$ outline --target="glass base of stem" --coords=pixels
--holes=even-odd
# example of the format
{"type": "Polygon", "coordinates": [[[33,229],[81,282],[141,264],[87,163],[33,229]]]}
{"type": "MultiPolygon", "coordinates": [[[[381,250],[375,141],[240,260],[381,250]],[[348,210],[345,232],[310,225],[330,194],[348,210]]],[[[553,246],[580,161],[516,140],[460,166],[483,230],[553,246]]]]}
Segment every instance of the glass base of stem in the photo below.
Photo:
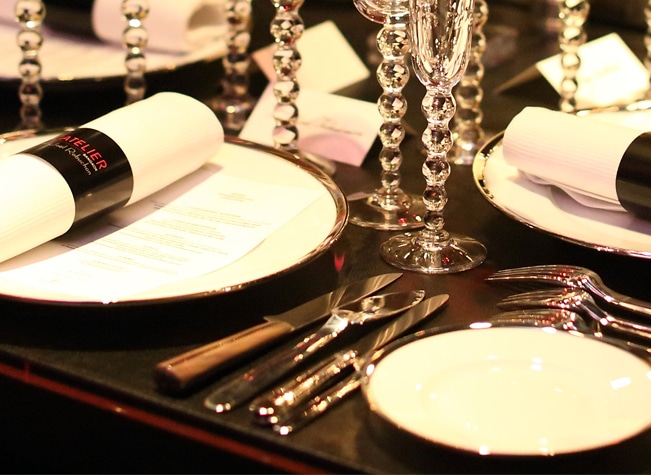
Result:
{"type": "Polygon", "coordinates": [[[349,222],[358,226],[382,230],[400,230],[420,228],[424,226],[423,218],[427,210],[420,195],[412,195],[400,190],[389,193],[384,189],[378,189],[370,196],[364,199],[349,201],[349,222]]]}
{"type": "Polygon", "coordinates": [[[384,242],[380,249],[380,254],[387,263],[401,269],[428,274],[440,274],[460,272],[471,269],[481,264],[485,260],[487,252],[485,246],[472,238],[450,233],[449,238],[440,243],[432,240],[426,235],[431,231],[424,230],[416,233],[406,233],[395,236],[384,242]]]}

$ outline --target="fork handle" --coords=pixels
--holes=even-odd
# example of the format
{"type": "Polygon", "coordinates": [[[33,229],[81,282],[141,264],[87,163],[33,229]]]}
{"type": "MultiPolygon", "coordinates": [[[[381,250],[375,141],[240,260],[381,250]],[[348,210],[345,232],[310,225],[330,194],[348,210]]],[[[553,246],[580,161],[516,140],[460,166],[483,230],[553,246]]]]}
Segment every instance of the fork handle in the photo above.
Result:
{"type": "Polygon", "coordinates": [[[645,317],[651,318],[651,303],[623,294],[609,288],[602,289],[595,286],[590,285],[589,291],[594,295],[597,296],[606,303],[615,308],[628,311],[645,317]]]}

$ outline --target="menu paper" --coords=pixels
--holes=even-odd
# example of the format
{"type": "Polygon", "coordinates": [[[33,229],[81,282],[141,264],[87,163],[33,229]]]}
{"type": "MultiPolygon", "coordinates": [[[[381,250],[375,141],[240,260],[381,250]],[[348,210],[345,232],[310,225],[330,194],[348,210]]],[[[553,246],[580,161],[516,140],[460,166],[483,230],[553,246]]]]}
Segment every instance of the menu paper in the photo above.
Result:
{"type": "Polygon", "coordinates": [[[640,127],[630,127],[598,119],[598,114],[581,117],[537,107],[527,107],[511,121],[505,132],[503,143],[504,158],[507,163],[524,173],[535,182],[554,185],[561,188],[577,201],[588,206],[614,210],[627,211],[647,217],[651,216],[651,135],[640,131],[640,127]]]}
{"type": "Polygon", "coordinates": [[[189,176],[132,206],[125,207],[98,221],[58,239],[58,254],[32,263],[25,263],[26,254],[14,267],[9,260],[2,268],[10,268],[0,273],[3,278],[59,295],[71,295],[108,303],[160,286],[211,272],[228,265],[252,250],[268,236],[309,205],[326,191],[266,184],[228,174],[216,164],[211,162],[189,176]]]}
{"type": "Polygon", "coordinates": [[[0,215],[0,262],[20,254],[67,232],[75,222],[113,209],[118,205],[130,205],[198,169],[217,153],[223,142],[223,131],[221,125],[209,108],[195,99],[176,93],[161,93],[112,112],[21,153],[0,159],[0,201],[3,211],[0,215]],[[113,167],[119,168],[119,173],[110,173],[113,167]],[[50,158],[55,151],[58,157],[50,158]]]}

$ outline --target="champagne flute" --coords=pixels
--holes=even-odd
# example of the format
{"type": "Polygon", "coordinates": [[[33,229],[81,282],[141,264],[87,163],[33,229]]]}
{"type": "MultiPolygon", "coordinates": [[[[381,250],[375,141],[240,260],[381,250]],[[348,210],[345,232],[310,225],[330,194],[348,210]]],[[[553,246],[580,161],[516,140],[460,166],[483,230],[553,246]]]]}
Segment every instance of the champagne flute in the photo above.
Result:
{"type": "Polygon", "coordinates": [[[426,210],[420,197],[407,193],[400,188],[400,168],[403,158],[400,146],[405,136],[405,128],[402,121],[407,109],[407,102],[401,92],[409,80],[409,68],[405,61],[410,49],[408,34],[408,0],[354,0],[355,6],[364,17],[382,26],[377,35],[377,47],[382,56],[382,60],[376,71],[376,77],[383,91],[377,103],[383,122],[378,133],[382,146],[379,157],[382,168],[381,177],[381,185],[370,196],[349,202],[349,219],[351,223],[364,227],[385,230],[410,229],[423,226],[423,217],[426,210]]]}
{"type": "Polygon", "coordinates": [[[405,233],[392,237],[381,245],[381,255],[390,264],[403,269],[431,274],[456,272],[470,269],[482,263],[486,255],[486,248],[479,242],[469,237],[449,233],[445,230],[443,212],[448,199],[445,184],[450,172],[447,156],[453,145],[453,138],[448,124],[454,115],[456,107],[452,91],[463,75],[469,59],[473,22],[474,0],[409,0],[410,25],[412,48],[412,62],[416,75],[427,90],[421,107],[428,124],[421,138],[427,154],[422,170],[427,185],[422,198],[427,208],[425,219],[425,228],[415,233],[405,233]]]}

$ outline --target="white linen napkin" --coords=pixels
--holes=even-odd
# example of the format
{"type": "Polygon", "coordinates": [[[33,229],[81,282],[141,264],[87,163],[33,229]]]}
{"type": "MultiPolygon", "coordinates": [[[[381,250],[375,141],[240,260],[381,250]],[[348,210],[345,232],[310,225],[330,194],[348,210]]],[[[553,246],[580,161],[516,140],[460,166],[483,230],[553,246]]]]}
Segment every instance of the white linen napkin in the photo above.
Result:
{"type": "Polygon", "coordinates": [[[206,105],[191,97],[176,93],[164,92],[111,112],[78,128],[18,153],[0,157],[0,262],[8,259],[68,232],[74,223],[137,201],[163,188],[199,168],[216,154],[223,142],[223,130],[215,115],[206,105]]]}
{"type": "MultiPolygon", "coordinates": [[[[601,117],[597,114],[580,117],[539,107],[527,107],[512,120],[505,131],[503,142],[503,152],[505,161],[536,183],[553,185],[562,189],[578,202],[586,206],[611,210],[639,212],[639,206],[651,208],[651,201],[647,202],[644,195],[634,199],[634,206],[629,206],[630,180],[626,178],[622,164],[630,163],[631,144],[638,143],[646,130],[651,131],[651,121],[639,122],[634,126],[624,125],[626,116],[622,112],[620,124],[613,116],[601,117]]],[[[651,173],[651,160],[648,165],[641,163],[642,168],[651,173]]],[[[633,185],[639,186],[638,180],[633,178],[633,185]]],[[[651,190],[651,182],[647,186],[651,190]]],[[[648,155],[651,159],[651,149],[648,155]]]]}
{"type": "MultiPolygon", "coordinates": [[[[227,29],[224,0],[151,0],[149,14],[143,23],[149,35],[147,49],[176,53],[188,52],[225,36],[227,29]]],[[[93,12],[88,12],[92,29],[99,40],[122,45],[122,34],[126,25],[121,9],[122,0],[88,0],[93,12]]],[[[0,0],[0,21],[7,23],[15,23],[15,10],[16,0],[0,0]]],[[[45,0],[46,12],[46,25],[48,4],[45,0]]],[[[74,27],[69,31],[74,34],[74,27]]]]}

